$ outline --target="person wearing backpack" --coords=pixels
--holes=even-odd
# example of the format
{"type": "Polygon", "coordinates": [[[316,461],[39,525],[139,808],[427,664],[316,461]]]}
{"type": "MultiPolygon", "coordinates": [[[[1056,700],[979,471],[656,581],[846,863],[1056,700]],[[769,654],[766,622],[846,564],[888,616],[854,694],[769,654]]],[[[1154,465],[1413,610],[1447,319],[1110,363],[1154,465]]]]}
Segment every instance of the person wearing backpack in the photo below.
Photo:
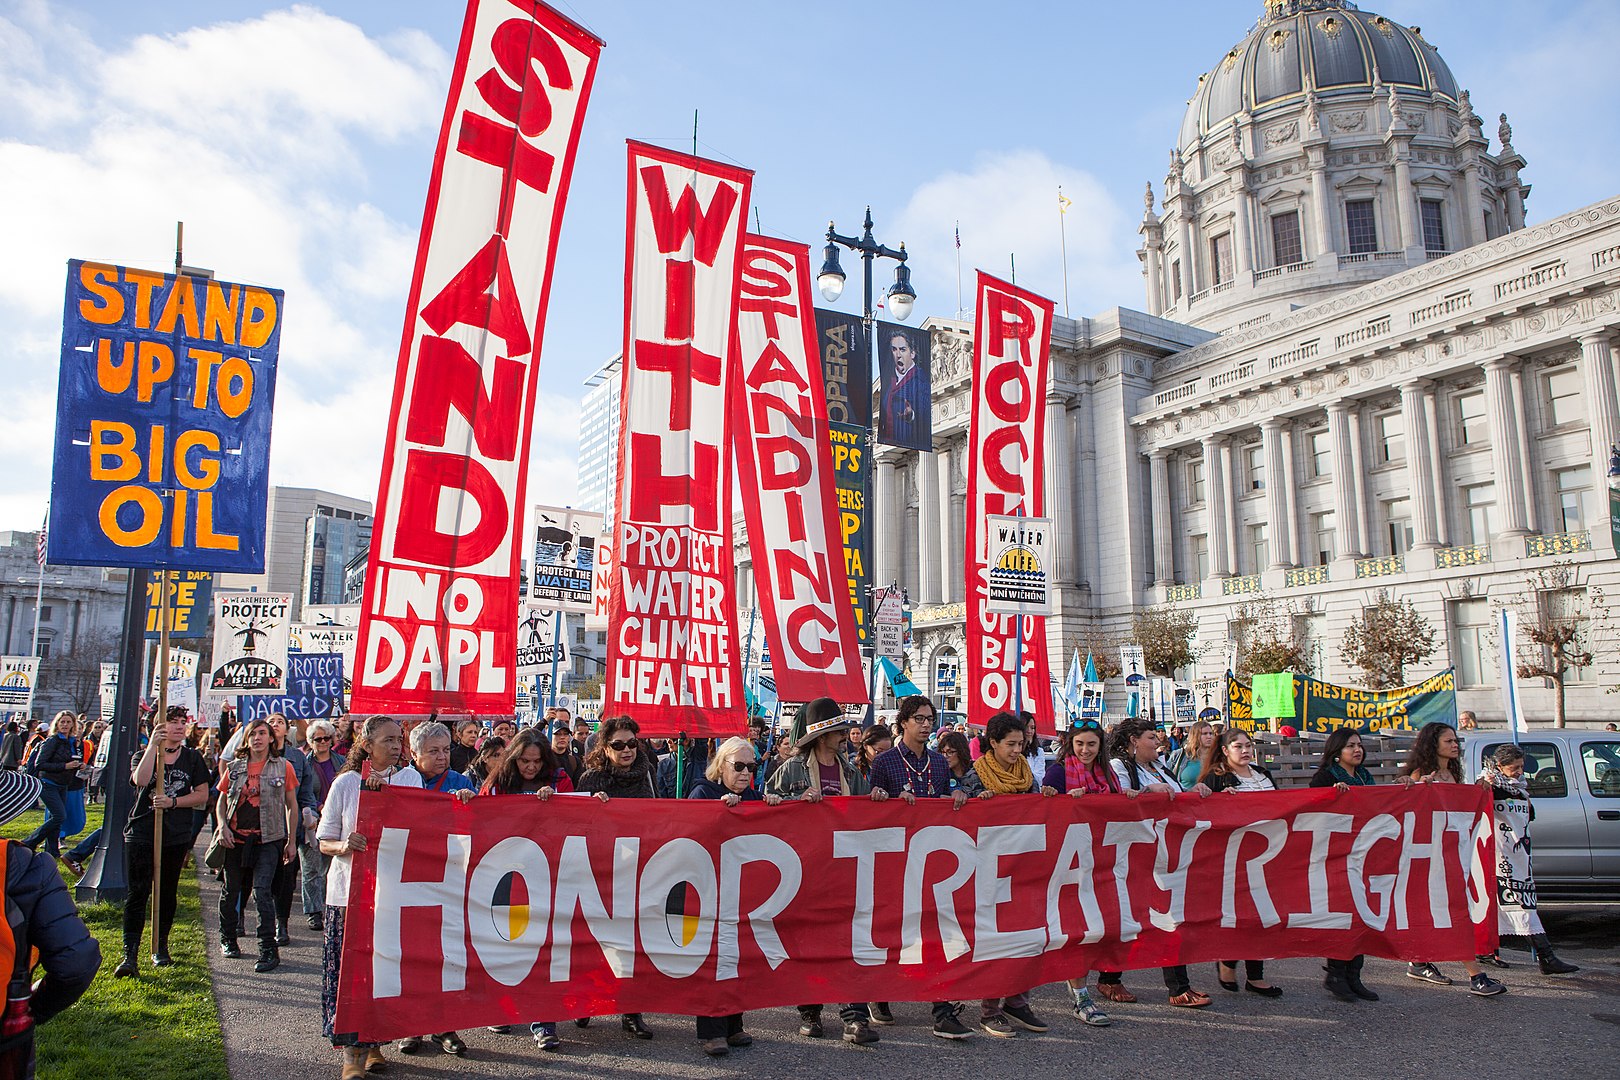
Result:
{"type": "Polygon", "coordinates": [[[60,857],[60,840],[68,824],[69,812],[68,801],[70,792],[82,792],[86,768],[79,740],[75,737],[77,720],[74,713],[64,710],[55,716],[50,735],[37,743],[27,762],[26,770],[42,781],[42,797],[45,807],[45,820],[22,844],[32,850],[38,850],[42,843],[53,859],[60,857]]]}
{"type": "MultiPolygon", "coordinates": [[[[102,960],[98,945],[82,921],[52,857],[34,853],[20,843],[4,841],[5,869],[0,901],[6,917],[0,924],[0,968],[8,972],[7,1003],[0,1021],[0,1076],[34,1077],[34,1030],[74,1004],[90,986],[102,960]],[[43,975],[35,981],[35,968],[43,968],[43,975]]],[[[44,784],[38,777],[18,772],[0,771],[0,826],[29,810],[40,800],[44,784]]]]}

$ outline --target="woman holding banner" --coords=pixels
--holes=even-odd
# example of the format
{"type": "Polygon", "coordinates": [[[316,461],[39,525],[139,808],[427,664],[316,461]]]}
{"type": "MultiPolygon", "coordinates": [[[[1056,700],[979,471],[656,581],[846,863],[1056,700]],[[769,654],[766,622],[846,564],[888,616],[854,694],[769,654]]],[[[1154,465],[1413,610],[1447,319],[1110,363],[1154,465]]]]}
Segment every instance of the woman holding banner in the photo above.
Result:
{"type": "MultiPolygon", "coordinates": [[[[741,736],[727,739],[709,761],[704,777],[691,788],[688,799],[719,799],[731,808],[745,801],[761,801],[770,806],[781,804],[782,798],[774,793],[762,795],[753,783],[759,766],[754,743],[741,736]]],[[[699,1016],[695,1018],[697,1035],[704,1053],[710,1057],[726,1056],[731,1048],[751,1046],[753,1039],[743,1028],[743,1013],[721,1016],[699,1016]]]]}
{"type": "MultiPolygon", "coordinates": [[[[1103,762],[1101,725],[1093,719],[1078,723],[1066,733],[1057,759],[1047,769],[1042,784],[1070,797],[1081,797],[1088,794],[1118,794],[1121,789],[1112,769],[1103,762]]],[[[1087,971],[1082,971],[1066,982],[1074,998],[1073,1015],[1090,1026],[1110,1026],[1111,1018],[1095,1004],[1086,985],[1087,971]]]]}
{"type": "Polygon", "coordinates": [[[323,946],[322,1010],[323,1034],[343,1052],[342,1080],[359,1080],[369,1071],[380,1071],[388,1065],[376,1043],[361,1043],[354,1033],[335,1032],[334,1023],[353,852],[367,848],[367,838],[357,830],[359,799],[362,788],[377,790],[389,785],[411,787],[421,784],[415,773],[399,770],[397,766],[403,742],[401,724],[387,716],[374,716],[366,720],[343,767],[328,792],[316,834],[323,853],[332,858],[328,869],[323,946]]]}
{"type": "MultiPolygon", "coordinates": [[[[1249,792],[1276,791],[1276,786],[1268,771],[1254,763],[1254,746],[1249,734],[1236,726],[1222,733],[1199,778],[1213,792],[1249,792]]],[[[1265,998],[1276,998],[1282,995],[1282,989],[1264,980],[1264,965],[1262,960],[1244,960],[1245,976],[1244,989],[1265,998]]],[[[1230,992],[1238,992],[1237,961],[1218,961],[1217,975],[1220,986],[1230,992]]]]}
{"type": "MultiPolygon", "coordinates": [[[[1372,786],[1375,782],[1371,773],[1364,765],[1365,752],[1360,732],[1354,727],[1340,727],[1331,732],[1327,738],[1321,762],[1310,782],[1311,787],[1331,787],[1342,793],[1353,787],[1372,786]]],[[[1338,1000],[1352,1002],[1357,1000],[1378,1001],[1379,995],[1362,983],[1361,974],[1365,960],[1364,954],[1344,959],[1326,958],[1325,988],[1338,1000]]]]}
{"type": "Polygon", "coordinates": [[[241,955],[237,940],[244,918],[243,905],[250,889],[258,915],[259,957],[254,970],[264,974],[279,966],[274,884],[277,870],[295,857],[293,841],[299,822],[297,779],[292,765],[276,751],[275,737],[267,718],[260,717],[243,727],[243,738],[225,768],[217,804],[215,841],[225,850],[224,881],[220,899],[221,945],[224,956],[237,959],[241,955]]]}
{"type": "MultiPolygon", "coordinates": [[[[974,767],[963,779],[960,790],[971,798],[990,799],[997,795],[1039,793],[1047,798],[1059,794],[1055,787],[1038,783],[1025,752],[1028,729],[1025,719],[1003,711],[991,717],[986,728],[988,750],[975,762],[974,767]]],[[[1027,990],[1000,998],[988,998],[981,1001],[980,1028],[988,1034],[1002,1038],[1016,1037],[1018,1028],[1035,1033],[1045,1033],[1049,1027],[1029,1008],[1027,990]]]]}

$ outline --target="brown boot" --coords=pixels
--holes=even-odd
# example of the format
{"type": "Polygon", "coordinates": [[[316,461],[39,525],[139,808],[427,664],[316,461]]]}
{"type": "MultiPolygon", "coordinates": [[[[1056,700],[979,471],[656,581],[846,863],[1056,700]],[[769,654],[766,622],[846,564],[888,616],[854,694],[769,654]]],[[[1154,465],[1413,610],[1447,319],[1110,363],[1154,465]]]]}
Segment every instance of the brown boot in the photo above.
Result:
{"type": "Polygon", "coordinates": [[[366,1074],[365,1065],[365,1050],[356,1048],[345,1047],[342,1052],[343,1056],[343,1063],[341,1075],[341,1080],[363,1080],[366,1074]]]}

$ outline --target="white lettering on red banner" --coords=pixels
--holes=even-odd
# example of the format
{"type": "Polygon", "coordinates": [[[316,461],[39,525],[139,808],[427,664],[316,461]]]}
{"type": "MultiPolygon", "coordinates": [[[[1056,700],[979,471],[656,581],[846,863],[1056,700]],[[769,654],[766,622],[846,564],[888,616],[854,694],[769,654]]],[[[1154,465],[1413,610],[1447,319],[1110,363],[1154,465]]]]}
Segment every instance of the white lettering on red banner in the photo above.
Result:
{"type": "Polygon", "coordinates": [[[359,633],[360,664],[352,685],[355,711],[511,713],[520,561],[524,546],[520,530],[541,343],[556,242],[583,117],[602,42],[535,0],[470,0],[455,64],[422,226],[396,378],[359,633]]]}
{"type": "Polygon", "coordinates": [[[1034,714],[1041,733],[1056,731],[1050,693],[1045,620],[1038,616],[994,613],[986,605],[990,580],[988,515],[1006,515],[1037,518],[1043,516],[1044,412],[1054,303],[979,271],[978,280],[967,500],[967,613],[968,687],[966,697],[969,723],[983,725],[996,713],[1021,708],[1034,714]]]}
{"type": "Polygon", "coordinates": [[[949,799],[918,799],[915,807],[840,796],[810,803],[633,802],[523,796],[485,796],[453,814],[440,811],[444,796],[396,787],[362,793],[358,827],[369,843],[354,856],[335,1028],[374,1042],[426,1031],[628,1011],[713,1015],[814,1001],[979,999],[1100,970],[1132,970],[1239,956],[1345,956],[1363,953],[1403,960],[1466,960],[1496,948],[1497,930],[1494,841],[1489,792],[1472,785],[1414,785],[1408,788],[1305,789],[1230,797],[1006,795],[953,810],[949,799]]]}
{"type": "Polygon", "coordinates": [[[636,719],[645,735],[711,736],[743,732],[745,717],[737,643],[728,396],[740,256],[752,175],[746,170],[633,142],[629,146],[626,324],[622,371],[618,514],[609,612],[607,709],[636,719]]]}
{"type": "Polygon", "coordinates": [[[816,355],[814,316],[810,291],[809,250],[806,245],[750,234],[745,239],[737,321],[737,384],[733,390],[733,425],[750,550],[778,693],[786,701],[808,701],[825,695],[843,703],[864,700],[866,694],[842,545],[821,366],[816,355]]]}

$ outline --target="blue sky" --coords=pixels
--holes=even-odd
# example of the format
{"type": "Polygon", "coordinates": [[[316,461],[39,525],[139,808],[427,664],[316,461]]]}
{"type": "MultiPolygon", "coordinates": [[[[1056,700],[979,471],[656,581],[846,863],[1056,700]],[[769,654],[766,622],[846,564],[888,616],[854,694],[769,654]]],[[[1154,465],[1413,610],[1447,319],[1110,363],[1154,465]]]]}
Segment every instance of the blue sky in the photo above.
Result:
{"type": "MultiPolygon", "coordinates": [[[[701,152],[756,169],[755,202],[764,231],[816,244],[829,217],[850,233],[870,202],[882,241],[909,245],[920,318],[956,310],[955,222],[961,221],[965,287],[977,265],[1002,274],[1016,252],[1020,283],[1063,300],[1055,186],[1075,201],[1067,220],[1070,304],[1077,317],[1116,305],[1142,307],[1135,234],[1145,180],[1160,188],[1170,148],[1195,81],[1244,35],[1261,11],[1259,0],[1153,3],[774,3],[577,0],[561,7],[607,40],[561,237],[545,347],[530,497],[541,502],[571,499],[580,381],[617,348],[621,328],[624,138],[689,147],[695,109],[701,152]]],[[[0,318],[9,331],[0,362],[14,421],[0,430],[0,528],[36,528],[47,496],[65,261],[78,256],[160,268],[172,262],[174,221],[187,220],[187,263],[288,290],[271,478],[373,498],[404,301],[434,143],[463,9],[458,1],[310,4],[0,0],[0,318]]],[[[1496,113],[1509,112],[1531,184],[1532,222],[1620,191],[1620,123],[1611,106],[1620,90],[1620,5],[1600,1],[1535,7],[1484,0],[1393,0],[1363,5],[1422,31],[1439,48],[1494,135],[1496,113]]]]}

